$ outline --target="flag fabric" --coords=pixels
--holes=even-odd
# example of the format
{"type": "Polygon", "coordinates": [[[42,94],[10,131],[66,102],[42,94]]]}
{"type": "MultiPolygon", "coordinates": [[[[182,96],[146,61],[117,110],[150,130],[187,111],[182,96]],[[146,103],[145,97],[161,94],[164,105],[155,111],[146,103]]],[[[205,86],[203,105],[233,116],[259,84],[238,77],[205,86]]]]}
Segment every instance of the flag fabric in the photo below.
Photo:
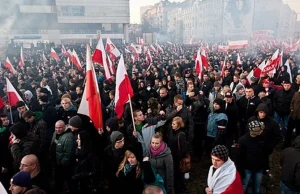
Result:
{"type": "Polygon", "coordinates": [[[153,62],[151,54],[149,48],[146,53],[146,60],[149,65],[153,62]]]}
{"type": "Polygon", "coordinates": [[[105,78],[108,80],[111,80],[111,76],[107,62],[106,58],[106,54],[103,43],[101,36],[100,38],[97,45],[93,55],[92,60],[93,62],[97,62],[98,63],[104,67],[105,78]]]}
{"type": "Polygon", "coordinates": [[[66,56],[67,51],[66,50],[63,44],[62,43],[62,48],[61,49],[62,53],[66,56]]]}
{"type": "Polygon", "coordinates": [[[134,63],[135,62],[135,58],[131,53],[131,62],[134,63]]]}
{"type": "Polygon", "coordinates": [[[290,52],[294,52],[298,50],[300,42],[300,38],[297,42],[290,47],[290,52]]]}
{"type": "Polygon", "coordinates": [[[0,193],[3,194],[7,194],[7,193],[4,187],[0,181],[0,193]]]}
{"type": "Polygon", "coordinates": [[[270,59],[262,70],[261,74],[266,74],[272,71],[277,68],[278,64],[279,64],[281,59],[280,60],[279,49],[277,49],[272,56],[271,61],[270,59]]]}
{"type": "Polygon", "coordinates": [[[238,41],[228,41],[228,43],[229,49],[233,50],[236,49],[240,49],[247,48],[248,46],[248,40],[242,40],[238,41]]]}
{"type": "Polygon", "coordinates": [[[15,106],[18,101],[23,101],[23,100],[19,94],[11,83],[8,78],[6,78],[7,90],[7,94],[10,107],[11,106],[15,106]]]}
{"type": "Polygon", "coordinates": [[[48,62],[48,60],[45,56],[44,51],[42,57],[44,62],[48,62]]]}
{"type": "Polygon", "coordinates": [[[109,55],[112,61],[115,61],[117,57],[119,57],[121,53],[120,52],[117,48],[113,43],[109,37],[107,38],[107,42],[105,48],[105,49],[109,55]]]}
{"type": "Polygon", "coordinates": [[[225,75],[225,71],[227,63],[226,60],[226,55],[225,57],[222,68],[221,72],[221,76],[224,77],[225,75]]]}
{"type": "Polygon", "coordinates": [[[59,59],[59,57],[55,50],[51,47],[51,49],[50,56],[53,57],[57,62],[59,59]]]}
{"type": "Polygon", "coordinates": [[[162,47],[157,43],[156,45],[157,47],[157,51],[161,51],[160,52],[164,53],[164,51],[162,47]]]}
{"type": "Polygon", "coordinates": [[[103,129],[102,108],[100,94],[96,77],[96,75],[93,64],[91,58],[91,51],[89,46],[87,44],[86,61],[86,80],[85,87],[80,105],[78,109],[78,113],[89,116],[97,130],[102,129],[103,129]]]}
{"type": "Polygon", "coordinates": [[[156,51],[155,47],[151,44],[149,48],[151,51],[156,52],[156,51]]]}
{"type": "Polygon", "coordinates": [[[173,43],[169,41],[167,41],[167,43],[169,46],[173,46],[173,43]]]}
{"type": "Polygon", "coordinates": [[[218,52],[228,52],[229,48],[229,46],[218,45],[218,52]]]}
{"type": "Polygon", "coordinates": [[[139,60],[139,54],[137,49],[135,45],[132,43],[130,46],[130,50],[133,52],[136,59],[139,60]]]}
{"type": "Polygon", "coordinates": [[[201,54],[201,58],[203,66],[207,69],[209,65],[207,60],[206,53],[205,49],[202,49],[201,54]]]}
{"type": "Polygon", "coordinates": [[[66,53],[66,57],[67,55],[70,61],[72,58],[72,54],[73,54],[71,50],[69,48],[67,52],[66,53]]]}
{"type": "Polygon", "coordinates": [[[293,83],[291,69],[289,64],[289,60],[288,58],[285,64],[285,65],[287,68],[287,73],[288,73],[290,78],[290,82],[293,83]]]}
{"type": "Polygon", "coordinates": [[[124,112],[124,106],[134,95],[133,90],[131,86],[130,80],[129,78],[125,67],[123,55],[122,54],[118,65],[116,76],[116,80],[115,99],[115,111],[118,119],[120,119],[122,116],[124,112]]]}
{"type": "Polygon", "coordinates": [[[229,157],[228,160],[220,167],[216,170],[214,172],[213,167],[213,166],[210,167],[208,175],[207,184],[210,189],[213,190],[213,193],[224,194],[244,194],[243,188],[240,176],[237,170],[236,169],[235,165],[229,157]]]}
{"type": "Polygon", "coordinates": [[[202,80],[202,74],[203,66],[200,52],[200,48],[197,53],[196,59],[195,62],[195,69],[198,74],[199,81],[201,82],[202,80]]]}
{"type": "Polygon", "coordinates": [[[9,69],[11,73],[16,74],[17,73],[15,69],[10,61],[8,57],[7,56],[4,66],[9,69]]]}
{"type": "Polygon", "coordinates": [[[242,63],[239,53],[237,55],[237,62],[236,60],[237,65],[242,65],[242,63]]]}
{"type": "Polygon", "coordinates": [[[110,70],[111,75],[115,75],[116,73],[116,71],[114,65],[111,60],[109,56],[107,54],[107,63],[109,67],[109,72],[110,70]]]}
{"type": "MultiPolygon", "coordinates": [[[[260,78],[261,75],[264,68],[265,68],[266,64],[265,60],[264,62],[263,60],[262,62],[255,70],[251,70],[253,71],[253,76],[258,77],[256,78],[260,78]]],[[[250,76],[249,80],[251,78],[250,76]]]]}
{"type": "Polygon", "coordinates": [[[19,65],[21,68],[24,67],[25,63],[24,62],[23,49],[21,46],[20,56],[20,60],[19,65]]]}
{"type": "Polygon", "coordinates": [[[132,52],[125,47],[125,53],[130,53],[132,52]]]}
{"type": "Polygon", "coordinates": [[[81,71],[82,70],[82,66],[80,62],[79,58],[75,50],[73,48],[72,59],[71,60],[74,65],[75,63],[76,68],[77,66],[78,71],[81,71]]]}

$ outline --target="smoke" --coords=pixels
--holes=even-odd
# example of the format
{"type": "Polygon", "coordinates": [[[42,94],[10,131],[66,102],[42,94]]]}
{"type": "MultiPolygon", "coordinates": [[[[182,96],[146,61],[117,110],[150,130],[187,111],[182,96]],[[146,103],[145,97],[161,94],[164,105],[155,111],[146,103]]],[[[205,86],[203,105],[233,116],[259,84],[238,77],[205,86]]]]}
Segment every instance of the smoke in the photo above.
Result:
{"type": "Polygon", "coordinates": [[[2,29],[10,30],[15,22],[17,17],[16,18],[17,10],[17,0],[1,0],[0,13],[0,25],[2,29]]]}
{"type": "Polygon", "coordinates": [[[169,39],[171,38],[166,35],[158,33],[154,33],[156,38],[158,42],[165,43],[168,41],[172,41],[169,39]]]}

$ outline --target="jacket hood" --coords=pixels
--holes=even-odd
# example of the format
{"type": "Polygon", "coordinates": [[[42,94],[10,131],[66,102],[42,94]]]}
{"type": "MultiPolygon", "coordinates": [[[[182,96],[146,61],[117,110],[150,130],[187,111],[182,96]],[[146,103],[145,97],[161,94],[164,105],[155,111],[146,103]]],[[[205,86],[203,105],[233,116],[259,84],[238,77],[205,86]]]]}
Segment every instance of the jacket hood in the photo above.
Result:
{"type": "Polygon", "coordinates": [[[268,106],[264,103],[260,103],[257,108],[256,111],[256,115],[258,115],[258,112],[261,111],[265,112],[267,116],[269,111],[269,110],[268,106]]]}
{"type": "Polygon", "coordinates": [[[43,117],[43,112],[35,112],[35,116],[34,120],[38,121],[39,120],[43,117]]]}

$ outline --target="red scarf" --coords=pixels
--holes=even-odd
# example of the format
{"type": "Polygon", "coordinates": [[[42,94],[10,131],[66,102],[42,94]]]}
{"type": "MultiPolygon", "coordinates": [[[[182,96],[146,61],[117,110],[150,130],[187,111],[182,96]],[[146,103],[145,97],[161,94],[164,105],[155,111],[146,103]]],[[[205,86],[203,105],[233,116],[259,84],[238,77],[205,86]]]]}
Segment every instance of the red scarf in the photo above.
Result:
{"type": "Polygon", "coordinates": [[[163,141],[162,143],[158,149],[156,150],[153,149],[151,145],[150,146],[150,151],[153,156],[157,156],[158,155],[165,150],[166,146],[166,145],[163,141]]]}

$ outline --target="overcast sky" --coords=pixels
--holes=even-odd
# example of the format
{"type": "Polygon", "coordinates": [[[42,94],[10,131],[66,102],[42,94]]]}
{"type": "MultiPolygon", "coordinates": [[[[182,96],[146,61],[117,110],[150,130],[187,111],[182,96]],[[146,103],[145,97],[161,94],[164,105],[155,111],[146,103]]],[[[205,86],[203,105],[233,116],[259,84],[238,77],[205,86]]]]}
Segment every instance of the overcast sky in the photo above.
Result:
{"type": "MultiPolygon", "coordinates": [[[[133,23],[140,23],[140,7],[142,6],[149,5],[153,5],[161,0],[130,0],[130,11],[131,17],[130,22],[133,23]]],[[[300,0],[284,0],[284,2],[289,4],[292,9],[299,13],[298,18],[299,21],[300,17],[300,0]]],[[[171,2],[173,1],[177,2],[181,2],[184,0],[170,0],[171,2]]]]}

